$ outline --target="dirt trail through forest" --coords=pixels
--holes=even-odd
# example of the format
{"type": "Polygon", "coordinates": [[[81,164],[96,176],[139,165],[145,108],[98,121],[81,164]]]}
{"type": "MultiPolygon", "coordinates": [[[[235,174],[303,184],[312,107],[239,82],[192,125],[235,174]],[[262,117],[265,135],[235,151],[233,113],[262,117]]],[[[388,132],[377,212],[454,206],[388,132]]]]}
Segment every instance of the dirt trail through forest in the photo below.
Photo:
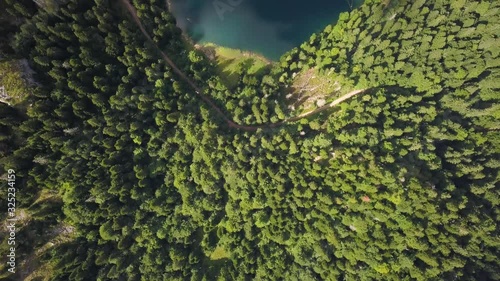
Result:
{"type": "Polygon", "coordinates": [[[203,90],[197,86],[193,80],[192,80],[181,70],[177,66],[157,45],[152,39],[142,24],[137,14],[136,10],[128,0],[121,0],[127,10],[128,10],[134,21],[148,41],[158,50],[163,59],[167,62],[177,75],[179,75],[185,82],[189,84],[191,88],[195,90],[196,94],[199,96],[222,117],[229,127],[232,128],[241,129],[247,131],[255,131],[259,129],[270,128],[274,128],[285,124],[289,122],[294,122],[318,113],[327,109],[334,107],[340,103],[358,94],[365,92],[368,89],[355,90],[337,99],[331,103],[322,107],[316,109],[282,121],[274,123],[270,123],[259,125],[241,125],[234,122],[231,118],[227,117],[224,113],[208,96],[203,94],[203,90]]]}

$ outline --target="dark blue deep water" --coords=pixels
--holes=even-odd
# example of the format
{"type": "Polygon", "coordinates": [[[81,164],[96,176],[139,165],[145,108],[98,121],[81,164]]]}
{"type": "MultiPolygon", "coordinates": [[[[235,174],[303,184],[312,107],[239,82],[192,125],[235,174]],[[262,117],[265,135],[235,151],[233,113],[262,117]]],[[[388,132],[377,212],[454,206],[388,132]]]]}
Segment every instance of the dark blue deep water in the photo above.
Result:
{"type": "MultiPolygon", "coordinates": [[[[350,10],[349,0],[172,0],[172,11],[176,17],[179,26],[189,33],[196,42],[211,42],[219,45],[251,51],[261,54],[271,59],[276,60],[285,52],[307,40],[312,33],[320,31],[329,24],[335,23],[340,13],[350,10]]],[[[358,6],[363,0],[353,0],[354,6],[358,6]]]]}

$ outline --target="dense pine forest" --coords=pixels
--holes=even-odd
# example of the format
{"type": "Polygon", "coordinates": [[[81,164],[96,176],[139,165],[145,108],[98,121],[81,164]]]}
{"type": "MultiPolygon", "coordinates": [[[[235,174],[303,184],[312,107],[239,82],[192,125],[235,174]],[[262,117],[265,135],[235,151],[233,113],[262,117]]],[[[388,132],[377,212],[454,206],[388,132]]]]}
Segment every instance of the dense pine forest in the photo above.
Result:
{"type": "MultiPolygon", "coordinates": [[[[164,0],[80,0],[26,1],[7,0],[2,4],[0,58],[1,62],[27,61],[33,73],[25,97],[17,102],[0,102],[0,173],[5,180],[9,169],[15,170],[17,194],[16,273],[10,273],[4,259],[9,250],[5,229],[1,229],[1,280],[371,280],[500,280],[500,173],[500,0],[369,0],[283,56],[280,61],[250,73],[243,62],[236,70],[237,83],[228,83],[215,62],[184,38],[164,0]]],[[[7,184],[2,179],[1,206],[6,206],[7,184]]],[[[1,209],[0,219],[7,220],[6,207],[1,209]]],[[[5,87],[6,94],[16,89],[5,87]]]]}

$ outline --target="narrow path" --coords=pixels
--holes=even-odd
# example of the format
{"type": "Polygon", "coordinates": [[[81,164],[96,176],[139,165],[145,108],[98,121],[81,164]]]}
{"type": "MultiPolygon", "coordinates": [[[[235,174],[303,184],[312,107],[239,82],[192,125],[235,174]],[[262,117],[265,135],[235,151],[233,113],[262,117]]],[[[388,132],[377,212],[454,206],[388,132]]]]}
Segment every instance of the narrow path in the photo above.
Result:
{"type": "Polygon", "coordinates": [[[152,39],[142,24],[137,14],[136,10],[128,0],[121,0],[127,10],[128,10],[134,21],[148,41],[156,48],[164,60],[168,63],[175,73],[181,77],[185,82],[189,84],[191,88],[195,90],[196,94],[200,97],[221,116],[230,128],[241,129],[247,131],[255,131],[259,129],[269,128],[273,128],[286,124],[284,123],[294,122],[318,113],[327,109],[334,107],[340,103],[358,94],[365,92],[368,89],[355,90],[337,99],[329,104],[308,112],[299,115],[295,117],[289,118],[279,122],[259,125],[241,125],[234,122],[231,118],[227,117],[221,109],[213,102],[211,98],[204,94],[202,89],[197,86],[193,80],[192,80],[181,70],[177,66],[157,45],[152,39]]]}
{"type": "Polygon", "coordinates": [[[292,122],[297,121],[303,118],[305,118],[325,110],[336,106],[346,100],[352,97],[361,93],[365,92],[367,89],[361,89],[359,90],[355,90],[348,93],[338,98],[329,104],[323,106],[311,111],[304,113],[301,114],[295,117],[289,118],[283,121],[283,123],[288,122],[292,122]]]}

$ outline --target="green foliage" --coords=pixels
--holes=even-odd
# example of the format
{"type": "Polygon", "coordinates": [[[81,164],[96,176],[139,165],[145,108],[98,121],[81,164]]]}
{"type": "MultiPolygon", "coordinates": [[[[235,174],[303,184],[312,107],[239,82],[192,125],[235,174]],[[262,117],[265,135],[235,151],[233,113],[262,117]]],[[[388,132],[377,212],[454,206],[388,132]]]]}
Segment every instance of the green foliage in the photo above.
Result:
{"type": "Polygon", "coordinates": [[[274,68],[252,73],[237,73],[235,83],[228,90],[215,66],[199,52],[187,49],[172,16],[164,10],[164,1],[132,0],[146,33],[204,93],[198,93],[159,56],[159,50],[144,37],[126,10],[112,1],[69,1],[53,11],[40,10],[28,17],[13,40],[19,56],[28,58],[43,85],[37,88],[24,115],[0,103],[2,165],[19,168],[24,195],[37,221],[53,224],[62,218],[76,228],[76,240],[56,246],[45,258],[56,264],[53,280],[410,280],[500,280],[497,257],[500,244],[498,224],[499,136],[499,50],[496,31],[500,20],[498,1],[367,1],[360,8],[341,15],[338,22],[287,54],[274,68]],[[257,130],[236,129],[220,116],[246,124],[277,122],[289,118],[284,89],[293,85],[294,74],[311,69],[343,78],[342,84],[370,90],[341,104],[338,109],[309,118],[257,130]],[[60,193],[62,200],[31,201],[41,188],[60,193]],[[223,109],[218,113],[212,103],[223,109]]]}

